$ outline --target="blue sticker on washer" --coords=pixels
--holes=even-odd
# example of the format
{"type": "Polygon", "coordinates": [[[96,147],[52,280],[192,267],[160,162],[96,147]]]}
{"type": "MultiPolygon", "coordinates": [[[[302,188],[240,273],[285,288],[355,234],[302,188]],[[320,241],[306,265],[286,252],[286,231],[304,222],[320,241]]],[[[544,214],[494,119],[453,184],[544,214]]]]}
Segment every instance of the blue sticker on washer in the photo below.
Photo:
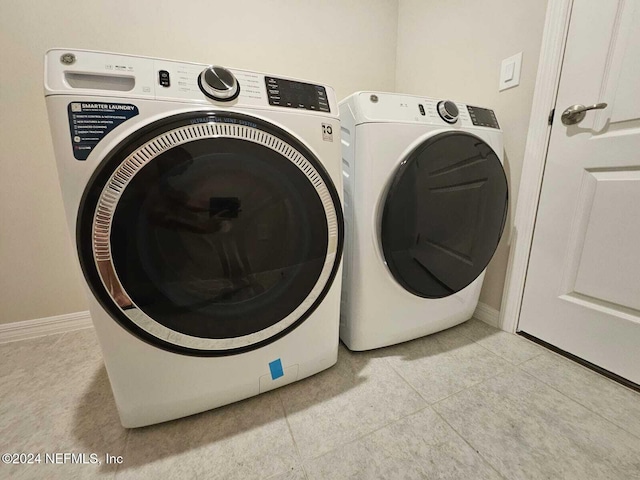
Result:
{"type": "Polygon", "coordinates": [[[127,120],[139,114],[138,108],[134,105],[128,104],[101,102],[73,102],[68,104],[68,117],[74,157],[78,160],[86,160],[93,149],[109,132],[127,120]]]}
{"type": "Polygon", "coordinates": [[[281,360],[280,358],[277,359],[269,363],[269,366],[272,380],[276,380],[278,378],[282,377],[284,374],[282,365],[281,360]]]}

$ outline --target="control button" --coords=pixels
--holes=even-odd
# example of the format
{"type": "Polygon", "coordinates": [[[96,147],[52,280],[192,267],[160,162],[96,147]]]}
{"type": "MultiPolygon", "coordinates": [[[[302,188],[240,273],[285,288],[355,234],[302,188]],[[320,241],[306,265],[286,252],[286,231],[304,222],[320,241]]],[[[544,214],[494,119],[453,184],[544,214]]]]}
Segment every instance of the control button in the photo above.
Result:
{"type": "Polygon", "coordinates": [[[198,80],[198,84],[202,92],[210,98],[220,101],[230,101],[236,98],[240,92],[240,86],[237,80],[231,71],[223,67],[217,66],[210,66],[200,73],[198,80]]]}
{"type": "Polygon", "coordinates": [[[437,108],[439,114],[442,119],[448,123],[452,124],[456,122],[458,118],[459,112],[457,106],[453,102],[446,100],[438,103],[437,108]]]}
{"type": "Polygon", "coordinates": [[[424,116],[425,116],[425,110],[422,104],[418,104],[419,110],[421,115],[424,116]]]}
{"type": "Polygon", "coordinates": [[[159,84],[164,87],[170,87],[170,79],[169,72],[165,70],[161,70],[158,72],[159,78],[159,84]]]}

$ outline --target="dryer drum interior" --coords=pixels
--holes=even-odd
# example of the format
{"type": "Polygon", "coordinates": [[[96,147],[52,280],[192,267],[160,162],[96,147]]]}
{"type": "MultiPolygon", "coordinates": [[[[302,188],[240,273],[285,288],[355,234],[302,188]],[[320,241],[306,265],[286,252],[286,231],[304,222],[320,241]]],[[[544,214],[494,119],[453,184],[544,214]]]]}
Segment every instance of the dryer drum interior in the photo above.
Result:
{"type": "Polygon", "coordinates": [[[442,298],[458,292],[473,282],[484,270],[495,252],[503,231],[508,207],[508,193],[506,177],[499,158],[489,145],[476,136],[462,132],[446,132],[431,137],[421,144],[402,162],[390,184],[383,207],[381,226],[381,244],[386,263],[395,280],[411,293],[426,298],[442,298]]]}
{"type": "Polygon", "coordinates": [[[319,160],[301,143],[281,129],[256,118],[225,112],[200,112],[172,117],[154,124],[121,144],[103,163],[89,183],[80,207],[78,227],[78,247],[83,271],[96,297],[120,324],[149,343],[174,352],[196,355],[229,355],[257,348],[273,341],[291,331],[309,316],[325,296],[338,269],[343,241],[342,213],[338,194],[319,160]]]}

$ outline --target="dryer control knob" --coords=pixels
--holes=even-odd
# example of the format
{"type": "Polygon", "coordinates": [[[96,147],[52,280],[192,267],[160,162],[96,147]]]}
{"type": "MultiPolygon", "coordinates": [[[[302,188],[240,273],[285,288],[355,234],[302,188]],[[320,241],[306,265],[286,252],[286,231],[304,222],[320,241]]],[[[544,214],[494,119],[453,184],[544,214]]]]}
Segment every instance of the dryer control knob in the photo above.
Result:
{"type": "Polygon", "coordinates": [[[198,78],[198,84],[201,90],[207,97],[220,101],[230,101],[236,98],[240,92],[240,86],[236,78],[230,70],[220,66],[210,66],[202,71],[198,78]]]}
{"type": "Polygon", "coordinates": [[[445,100],[447,101],[440,101],[437,106],[438,112],[442,119],[448,123],[454,124],[458,119],[459,111],[456,105],[451,101],[445,100]]]}

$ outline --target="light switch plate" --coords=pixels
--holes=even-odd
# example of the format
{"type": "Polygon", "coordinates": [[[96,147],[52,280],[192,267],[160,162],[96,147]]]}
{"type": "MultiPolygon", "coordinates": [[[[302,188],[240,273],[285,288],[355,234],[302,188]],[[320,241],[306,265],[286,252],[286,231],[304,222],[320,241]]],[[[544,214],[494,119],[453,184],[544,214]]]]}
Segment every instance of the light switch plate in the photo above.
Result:
{"type": "Polygon", "coordinates": [[[519,85],[522,60],[522,52],[519,53],[503,60],[501,63],[499,87],[499,92],[519,85]]]}

